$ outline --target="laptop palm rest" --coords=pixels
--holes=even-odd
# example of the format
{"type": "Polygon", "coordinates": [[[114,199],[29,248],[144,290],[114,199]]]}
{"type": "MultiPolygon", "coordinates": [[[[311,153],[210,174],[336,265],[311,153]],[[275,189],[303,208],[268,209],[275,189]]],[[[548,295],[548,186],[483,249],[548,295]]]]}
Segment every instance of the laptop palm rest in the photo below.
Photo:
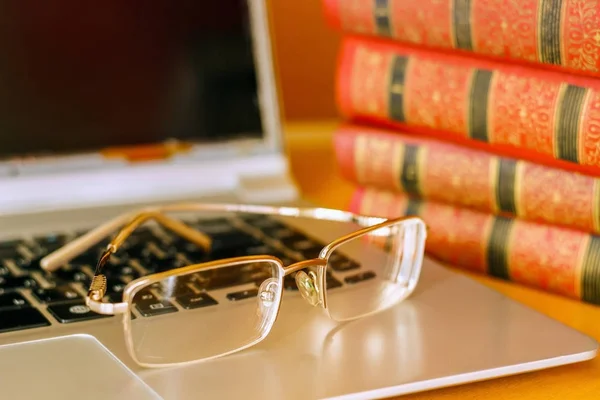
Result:
{"type": "Polygon", "coordinates": [[[12,399],[76,399],[153,400],[162,399],[158,395],[91,335],[71,335],[56,338],[24,342],[0,347],[0,384],[3,398],[12,399]]]}

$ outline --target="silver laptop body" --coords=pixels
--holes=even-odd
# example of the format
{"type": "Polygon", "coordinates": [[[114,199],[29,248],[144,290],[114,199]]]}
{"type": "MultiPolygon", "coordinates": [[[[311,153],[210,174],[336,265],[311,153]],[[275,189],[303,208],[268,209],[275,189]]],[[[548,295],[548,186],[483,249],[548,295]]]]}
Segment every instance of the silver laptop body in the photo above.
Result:
{"type": "MultiPolygon", "coordinates": [[[[120,317],[60,323],[47,305],[34,296],[31,288],[16,289],[51,325],[0,333],[0,346],[42,339],[84,334],[93,336],[164,399],[237,398],[252,399],[377,398],[432,389],[583,361],[595,357],[597,344],[591,339],[426,258],[417,289],[412,296],[389,311],[347,324],[336,324],[301,298],[297,291],[286,291],[279,316],[270,335],[259,345],[219,359],[175,368],[140,369],[128,356],[120,317]]],[[[261,131],[257,134],[223,136],[222,140],[204,141],[170,159],[131,164],[93,152],[26,158],[3,154],[5,160],[0,166],[0,243],[90,229],[121,212],[149,204],[184,200],[306,205],[295,187],[284,151],[270,39],[267,5],[261,0],[249,0],[247,20],[252,33],[248,49],[252,50],[258,86],[256,99],[246,105],[260,110],[261,131]]],[[[181,63],[178,79],[168,83],[177,86],[181,110],[197,103],[188,100],[199,93],[186,93],[186,87],[198,87],[189,64],[181,63]]],[[[325,243],[335,238],[338,231],[327,222],[298,220],[291,224],[325,243]]],[[[34,346],[36,357],[10,352],[14,365],[35,359],[51,368],[61,367],[61,359],[49,358],[40,346],[34,346]]],[[[3,277],[33,276],[40,284],[44,282],[42,271],[26,272],[12,260],[4,261],[3,277]]],[[[142,9],[135,9],[138,29],[168,29],[154,20],[141,18],[142,9]]],[[[205,91],[202,101],[211,103],[210,93],[229,102],[237,101],[239,94],[222,95],[232,88],[220,87],[216,92],[205,91]]],[[[201,17],[211,5],[200,6],[182,13],[194,16],[210,27],[221,26],[201,17]]],[[[246,13],[232,14],[242,4],[224,11],[211,1],[215,15],[246,18],[246,13]]],[[[68,384],[78,386],[83,399],[88,388],[74,380],[68,384]]],[[[43,383],[38,391],[49,399],[60,394],[46,392],[43,383]]],[[[114,2],[122,5],[107,7],[123,13],[127,2],[114,2]]],[[[196,30],[194,38],[201,44],[208,39],[196,30]]],[[[217,54],[226,58],[233,47],[224,47],[217,54]]],[[[0,394],[4,398],[21,398],[18,392],[0,394]]],[[[47,14],[37,20],[59,24],[47,14]]],[[[152,16],[162,15],[179,7],[175,5],[152,16]]],[[[41,376],[31,376],[31,382],[44,382],[41,376]]],[[[169,125],[163,128],[165,137],[172,133],[169,125]]],[[[4,381],[12,377],[0,376],[0,392],[4,381]]],[[[174,121],[188,121],[189,114],[174,121]]],[[[119,143],[105,142],[102,147],[119,143]]],[[[223,1],[230,6],[236,2],[223,1]]]]}

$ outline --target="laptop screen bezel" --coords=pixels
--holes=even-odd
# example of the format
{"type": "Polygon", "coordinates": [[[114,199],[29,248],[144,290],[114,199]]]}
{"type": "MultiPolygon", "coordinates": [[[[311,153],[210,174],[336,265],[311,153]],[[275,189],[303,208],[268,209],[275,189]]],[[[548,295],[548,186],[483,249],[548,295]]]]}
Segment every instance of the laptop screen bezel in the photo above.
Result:
{"type": "MultiPolygon", "coordinates": [[[[259,135],[254,138],[226,138],[218,141],[193,143],[191,150],[176,154],[177,162],[183,159],[190,161],[197,159],[201,162],[207,154],[219,153],[223,157],[234,156],[240,153],[235,148],[245,153],[279,153],[283,151],[280,99],[275,60],[272,44],[272,23],[268,9],[268,0],[246,0],[249,26],[256,79],[257,95],[262,128],[259,135]]],[[[0,158],[0,179],[34,175],[39,171],[46,175],[69,173],[69,168],[78,169],[89,159],[93,168],[115,168],[115,162],[125,169],[133,163],[107,158],[101,162],[97,161],[103,158],[105,147],[97,150],[73,152],[67,154],[45,155],[37,157],[23,156],[0,158]]],[[[172,158],[151,160],[155,163],[169,164],[172,158]]],[[[122,149],[134,149],[140,146],[126,146],[122,149]]],[[[152,146],[158,144],[148,143],[142,146],[152,146]]]]}

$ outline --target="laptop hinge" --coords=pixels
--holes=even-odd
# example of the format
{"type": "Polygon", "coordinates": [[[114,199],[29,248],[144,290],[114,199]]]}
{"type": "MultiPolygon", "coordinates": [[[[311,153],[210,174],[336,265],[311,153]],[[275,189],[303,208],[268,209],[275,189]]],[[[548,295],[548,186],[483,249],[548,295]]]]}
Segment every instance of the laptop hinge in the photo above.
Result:
{"type": "Polygon", "coordinates": [[[289,177],[287,161],[284,155],[277,153],[264,153],[239,157],[208,160],[204,162],[192,160],[180,160],[171,164],[153,163],[96,170],[71,171],[47,176],[43,174],[24,175],[20,177],[0,177],[0,215],[7,215],[93,207],[143,203],[170,202],[223,194],[234,194],[238,202],[290,202],[296,194],[294,183],[289,177]]]}

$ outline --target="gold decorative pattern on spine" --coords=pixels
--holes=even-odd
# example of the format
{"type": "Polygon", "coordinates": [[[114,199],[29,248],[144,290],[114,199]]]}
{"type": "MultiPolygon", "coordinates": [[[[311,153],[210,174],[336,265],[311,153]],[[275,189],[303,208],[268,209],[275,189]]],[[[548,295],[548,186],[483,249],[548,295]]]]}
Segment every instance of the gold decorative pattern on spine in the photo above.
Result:
{"type": "Polygon", "coordinates": [[[351,102],[353,110],[375,116],[383,117],[387,116],[389,105],[388,97],[382,89],[389,85],[392,65],[393,54],[372,50],[364,46],[358,46],[355,50],[352,61],[352,66],[350,74],[350,86],[351,102]]]}
{"type": "Polygon", "coordinates": [[[499,211],[499,206],[496,195],[498,188],[499,164],[499,157],[492,157],[490,161],[489,168],[489,181],[491,182],[490,186],[490,190],[489,197],[494,200],[491,203],[493,208],[492,209],[492,214],[497,214],[499,211]]]}
{"type": "Polygon", "coordinates": [[[494,134],[495,126],[494,122],[496,118],[495,109],[492,105],[495,100],[495,93],[497,89],[498,85],[499,78],[498,74],[495,70],[491,75],[490,86],[488,96],[488,102],[486,106],[487,124],[487,143],[494,143],[496,139],[494,134]]]}
{"type": "MultiPolygon", "coordinates": [[[[553,133],[554,138],[558,137],[556,131],[560,124],[559,122],[561,113],[561,106],[560,106],[563,102],[566,90],[568,85],[564,84],[561,84],[559,90],[557,97],[557,101],[558,107],[555,108],[555,112],[553,116],[554,121],[558,121],[555,125],[555,130],[553,133]]],[[[559,145],[556,139],[553,142],[553,154],[552,154],[554,158],[558,158],[559,150],[559,145]]]]}
{"type": "Polygon", "coordinates": [[[466,109],[466,113],[465,117],[466,123],[466,131],[470,137],[472,137],[471,133],[472,131],[472,121],[473,107],[475,95],[474,90],[475,83],[477,76],[477,70],[473,70],[468,80],[468,90],[469,96],[468,100],[470,104],[466,109]]]}
{"type": "Polygon", "coordinates": [[[564,0],[561,12],[562,16],[561,48],[563,56],[563,64],[567,67],[573,68],[585,71],[598,72],[599,70],[598,66],[600,57],[600,1],[596,0],[564,0]]]}
{"type": "Polygon", "coordinates": [[[405,147],[404,143],[400,142],[396,142],[394,145],[395,149],[393,153],[392,165],[394,182],[394,188],[398,189],[402,189],[401,180],[401,171],[404,160],[405,147]]]}

